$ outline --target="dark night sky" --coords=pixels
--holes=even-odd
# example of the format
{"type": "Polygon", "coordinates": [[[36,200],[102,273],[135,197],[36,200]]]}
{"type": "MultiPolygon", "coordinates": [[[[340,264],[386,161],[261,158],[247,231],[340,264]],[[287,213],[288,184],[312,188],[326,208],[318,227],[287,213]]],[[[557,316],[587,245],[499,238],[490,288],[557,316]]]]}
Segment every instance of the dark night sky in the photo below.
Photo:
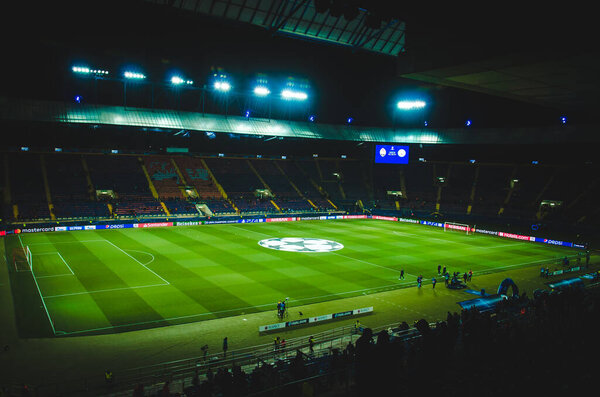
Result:
{"type": "MultiPolygon", "coordinates": [[[[120,74],[126,65],[139,65],[152,81],[166,81],[170,74],[177,71],[199,83],[206,82],[211,66],[224,67],[233,78],[236,87],[249,88],[249,80],[257,73],[264,73],[273,78],[295,77],[308,79],[313,88],[311,107],[322,122],[340,123],[351,114],[359,124],[389,126],[393,123],[393,106],[398,96],[405,92],[423,94],[431,104],[425,117],[431,125],[442,127],[458,127],[469,117],[482,126],[492,126],[552,123],[560,111],[449,88],[431,86],[397,77],[397,59],[390,57],[362,52],[355,52],[334,46],[271,35],[260,28],[227,20],[205,17],[141,1],[108,1],[98,2],[49,2],[43,6],[35,4],[11,4],[12,25],[6,33],[8,47],[4,52],[13,55],[5,58],[2,89],[9,95],[33,98],[70,98],[73,92],[70,68],[74,63],[83,62],[120,74]]],[[[487,21],[478,21],[476,30],[456,29],[455,37],[443,35],[442,14],[425,17],[415,9],[406,14],[413,20],[414,37],[428,30],[438,21],[438,27],[427,34],[419,36],[421,42],[441,43],[445,40],[459,40],[481,33],[487,21]]],[[[508,36],[498,40],[491,40],[485,50],[493,53],[495,47],[504,51],[516,37],[508,36]]],[[[461,13],[461,20],[468,27],[471,19],[461,13]]],[[[529,25],[527,32],[535,32],[533,21],[526,21],[529,25]]],[[[464,42],[464,53],[469,55],[469,44],[464,42]]],[[[521,40],[521,47],[528,42],[521,40]]]]}

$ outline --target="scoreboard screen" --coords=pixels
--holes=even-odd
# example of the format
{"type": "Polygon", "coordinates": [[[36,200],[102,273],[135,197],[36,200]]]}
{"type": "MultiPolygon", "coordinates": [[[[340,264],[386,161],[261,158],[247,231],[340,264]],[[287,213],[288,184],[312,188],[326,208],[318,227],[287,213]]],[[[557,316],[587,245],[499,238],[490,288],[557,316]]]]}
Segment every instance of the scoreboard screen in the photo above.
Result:
{"type": "Polygon", "coordinates": [[[375,163],[394,164],[408,164],[409,154],[409,146],[389,145],[376,145],[375,150],[375,163]]]}

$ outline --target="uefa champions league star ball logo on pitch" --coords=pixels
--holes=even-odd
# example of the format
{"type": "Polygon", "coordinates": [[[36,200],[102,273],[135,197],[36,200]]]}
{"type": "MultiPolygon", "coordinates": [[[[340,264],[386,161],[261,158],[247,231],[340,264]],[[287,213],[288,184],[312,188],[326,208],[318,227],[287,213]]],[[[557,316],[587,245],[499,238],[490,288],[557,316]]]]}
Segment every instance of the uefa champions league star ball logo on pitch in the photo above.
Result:
{"type": "Polygon", "coordinates": [[[344,246],[338,242],[314,238],[305,238],[288,237],[284,238],[272,238],[259,241],[258,244],[265,248],[293,252],[330,252],[342,249],[344,246]]]}

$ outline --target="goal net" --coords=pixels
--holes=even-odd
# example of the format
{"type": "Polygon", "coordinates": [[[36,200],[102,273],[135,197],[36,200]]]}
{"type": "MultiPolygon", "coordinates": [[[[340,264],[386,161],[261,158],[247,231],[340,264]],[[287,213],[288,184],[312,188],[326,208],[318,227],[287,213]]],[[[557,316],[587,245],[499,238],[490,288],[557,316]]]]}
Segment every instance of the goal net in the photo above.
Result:
{"type": "Polygon", "coordinates": [[[473,230],[473,229],[470,225],[466,224],[449,222],[445,222],[444,225],[444,231],[453,231],[464,232],[468,235],[472,234],[473,230]]]}
{"type": "Polygon", "coordinates": [[[28,246],[24,246],[20,249],[15,249],[13,252],[13,260],[15,269],[17,272],[26,271],[32,271],[32,254],[28,246]]]}

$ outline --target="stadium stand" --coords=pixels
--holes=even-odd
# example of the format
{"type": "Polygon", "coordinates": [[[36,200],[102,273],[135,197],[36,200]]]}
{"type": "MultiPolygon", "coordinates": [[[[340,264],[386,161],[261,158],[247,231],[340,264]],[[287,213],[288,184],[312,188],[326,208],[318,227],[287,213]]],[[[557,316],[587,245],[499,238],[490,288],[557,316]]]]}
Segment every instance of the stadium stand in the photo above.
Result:
{"type": "Polygon", "coordinates": [[[115,207],[113,214],[118,217],[126,217],[142,215],[163,215],[164,211],[160,204],[151,194],[148,183],[143,173],[137,157],[131,156],[87,156],[86,158],[92,180],[96,189],[101,190],[112,190],[116,196],[116,200],[113,203],[115,207]]]}
{"type": "Polygon", "coordinates": [[[8,154],[8,160],[9,178],[11,185],[11,194],[12,204],[18,206],[18,216],[15,220],[50,219],[50,213],[45,193],[39,154],[27,154],[8,154]]]}
{"type": "Polygon", "coordinates": [[[451,170],[450,175],[446,182],[441,197],[441,206],[440,211],[454,213],[466,213],[468,208],[470,192],[474,182],[475,167],[473,165],[463,164],[451,164],[451,170]]]}
{"type": "Polygon", "coordinates": [[[295,213],[339,210],[352,212],[381,211],[391,214],[426,218],[431,216],[460,222],[508,224],[528,230],[533,223],[543,224],[556,230],[567,228],[588,229],[599,215],[594,203],[600,186],[594,167],[588,164],[550,164],[538,165],[479,161],[475,164],[444,161],[413,162],[401,168],[384,165],[370,165],[359,160],[323,158],[285,160],[152,155],[114,155],[14,152],[5,154],[2,167],[7,169],[8,194],[4,196],[3,212],[5,220],[50,221],[52,216],[49,209],[50,202],[56,219],[98,218],[144,216],[201,216],[195,204],[206,204],[213,215],[262,214],[295,213]],[[115,198],[96,198],[96,190],[114,190],[115,198]],[[258,197],[255,191],[266,187],[270,189],[275,197],[258,197]],[[559,207],[539,206],[544,199],[562,202],[559,207]],[[387,197],[388,190],[401,191],[406,197],[387,197]],[[46,182],[42,174],[42,154],[46,173],[46,182]],[[143,172],[145,167],[150,183],[143,172]],[[17,166],[26,163],[28,168],[17,166]]]}
{"type": "Polygon", "coordinates": [[[155,187],[160,198],[168,200],[171,199],[183,199],[184,197],[180,188],[183,184],[169,158],[156,156],[143,156],[142,158],[153,184],[155,187]]]}

